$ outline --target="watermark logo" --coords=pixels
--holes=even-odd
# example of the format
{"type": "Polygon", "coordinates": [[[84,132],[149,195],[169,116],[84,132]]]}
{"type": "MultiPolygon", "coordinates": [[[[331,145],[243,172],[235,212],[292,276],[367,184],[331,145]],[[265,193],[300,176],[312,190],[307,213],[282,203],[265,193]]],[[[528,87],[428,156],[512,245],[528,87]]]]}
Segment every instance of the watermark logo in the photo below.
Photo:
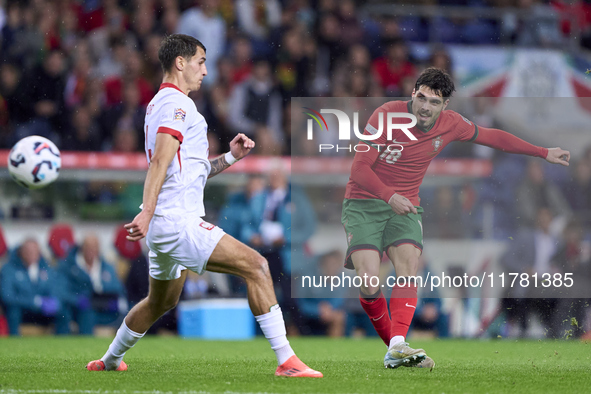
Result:
{"type": "MultiPolygon", "coordinates": [[[[337,117],[338,129],[338,137],[339,141],[351,141],[351,129],[358,139],[362,141],[374,141],[381,137],[386,130],[387,141],[391,141],[399,147],[401,143],[393,139],[393,130],[400,130],[407,136],[410,141],[415,141],[419,140],[409,131],[417,125],[417,117],[413,114],[402,112],[382,112],[378,114],[378,126],[377,128],[368,123],[365,130],[368,134],[359,131],[359,112],[353,112],[353,120],[352,124],[348,114],[343,111],[336,109],[320,109],[320,112],[308,107],[302,107],[307,112],[302,112],[312,118],[307,120],[307,140],[313,140],[314,136],[314,122],[321,128],[319,129],[328,131],[328,124],[322,114],[331,114],[337,117]],[[408,120],[408,122],[398,123],[401,118],[408,120]]],[[[361,151],[360,145],[350,145],[343,147],[337,145],[335,150],[361,151]]],[[[319,144],[319,151],[335,149],[334,144],[319,144]]]]}

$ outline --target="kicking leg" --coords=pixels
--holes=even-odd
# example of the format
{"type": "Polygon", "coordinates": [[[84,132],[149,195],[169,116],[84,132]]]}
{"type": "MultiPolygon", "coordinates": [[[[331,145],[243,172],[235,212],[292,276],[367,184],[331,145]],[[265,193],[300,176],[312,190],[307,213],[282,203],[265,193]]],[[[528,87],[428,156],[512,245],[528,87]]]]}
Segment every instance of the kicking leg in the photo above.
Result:
{"type": "MultiPolygon", "coordinates": [[[[392,323],[391,328],[392,342],[404,342],[416,308],[417,302],[417,291],[416,284],[408,283],[404,286],[393,285],[392,294],[390,301],[390,308],[392,323]]],[[[397,247],[392,246],[387,249],[388,256],[393,263],[395,268],[397,277],[402,277],[417,276],[418,261],[421,251],[413,245],[409,244],[404,244],[397,247]]]]}
{"type": "Polygon", "coordinates": [[[232,274],[242,277],[246,282],[249,305],[265,336],[269,341],[276,355],[279,366],[275,375],[299,377],[322,377],[321,373],[311,369],[299,360],[293,351],[286,337],[286,329],[281,310],[277,302],[267,261],[256,251],[226,234],[219,241],[209,259],[206,267],[208,271],[232,274]]]}
{"type": "MultiPolygon", "coordinates": [[[[388,347],[391,337],[390,333],[391,327],[391,322],[388,310],[388,304],[380,288],[381,287],[360,287],[360,302],[364,310],[368,316],[377,333],[388,347]]],[[[359,250],[352,253],[351,258],[356,271],[357,275],[361,277],[367,277],[378,276],[381,257],[379,253],[375,250],[359,250]]]]}
{"type": "Polygon", "coordinates": [[[125,353],[141,339],[152,324],[168,311],[177,305],[187,273],[184,269],[178,279],[164,281],[155,279],[150,276],[150,288],[148,296],[133,307],[124,320],[108,350],[100,360],[92,361],[87,365],[87,369],[92,371],[111,370],[116,370],[120,371],[128,369],[122,359],[125,353]]]}
{"type": "MultiPolygon", "coordinates": [[[[384,359],[384,366],[388,368],[396,368],[400,366],[417,366],[425,368],[432,368],[434,364],[433,360],[428,357],[423,349],[414,349],[409,347],[405,340],[410,325],[416,309],[417,301],[417,288],[414,282],[410,283],[408,282],[403,286],[393,285],[392,294],[390,301],[391,323],[391,338],[388,351],[384,359]]],[[[396,271],[397,278],[415,276],[416,277],[421,250],[410,244],[404,244],[399,246],[390,246],[387,250],[388,256],[393,263],[396,271]]]]}

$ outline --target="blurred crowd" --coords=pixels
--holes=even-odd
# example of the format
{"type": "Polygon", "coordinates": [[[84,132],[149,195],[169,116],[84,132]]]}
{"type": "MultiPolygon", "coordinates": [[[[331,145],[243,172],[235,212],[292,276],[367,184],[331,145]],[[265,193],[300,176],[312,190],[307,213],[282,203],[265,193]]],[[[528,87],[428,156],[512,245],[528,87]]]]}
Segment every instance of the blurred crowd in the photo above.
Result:
{"type": "MultiPolygon", "coordinates": [[[[206,45],[208,73],[201,90],[190,95],[209,124],[210,154],[220,153],[235,134],[241,131],[257,141],[257,155],[289,155],[292,150],[290,97],[409,97],[419,71],[430,65],[454,72],[445,44],[507,44],[538,47],[564,47],[575,36],[584,48],[591,48],[591,6],[588,1],[484,0],[421,1],[423,5],[462,6],[474,11],[473,17],[394,15],[386,8],[365,10],[372,2],[325,0],[0,0],[0,149],[6,149],[25,136],[35,134],[51,138],[60,149],[82,151],[144,152],[144,109],[161,84],[162,72],[156,55],[163,36],[177,32],[195,36],[206,45]],[[415,43],[430,43],[429,55],[416,60],[409,49],[415,43]],[[483,11],[501,11],[500,17],[483,11]]],[[[494,172],[489,179],[421,189],[426,238],[452,239],[481,238],[511,241],[501,263],[513,272],[575,272],[582,278],[591,278],[591,149],[571,164],[571,172],[545,165],[543,161],[503,154],[472,144],[457,144],[446,149],[440,156],[492,159],[494,172]]],[[[27,239],[20,245],[4,245],[0,236],[0,301],[9,332],[16,334],[22,322],[50,325],[56,333],[91,333],[96,325],[117,326],[127,310],[147,294],[148,273],[145,253],[137,245],[125,241],[125,233],[114,234],[118,261],[106,262],[94,235],[74,243],[75,229],[57,226],[48,236],[51,256],[43,256],[37,239],[27,239]]],[[[304,189],[292,184],[279,164],[266,176],[252,175],[245,188],[229,194],[217,215],[219,225],[227,232],[261,252],[267,259],[291,332],[339,336],[360,331],[374,333],[358,304],[345,299],[291,298],[291,275],[299,275],[291,259],[311,262],[317,271],[330,275],[342,271],[342,251],[328,251],[320,256],[312,255],[306,243],[314,233],[318,214],[326,215],[331,201],[340,208],[344,191],[338,190],[320,202],[307,196],[304,189]]],[[[582,323],[585,317],[584,301],[546,301],[535,303],[523,300],[507,306],[510,335],[526,335],[529,313],[537,310],[545,325],[558,334],[565,319],[554,311],[568,311],[582,323]]],[[[245,285],[237,278],[189,275],[184,291],[184,298],[245,295],[245,285]]],[[[416,324],[446,336],[446,317],[436,295],[426,295],[417,313],[416,324]]],[[[463,114],[484,127],[496,127],[483,97],[463,114]]],[[[94,190],[90,183],[86,199],[112,201],[103,182],[94,190]]],[[[157,328],[175,329],[174,311],[157,328]]],[[[125,215],[138,209],[133,198],[133,202],[125,215]]],[[[128,193],[142,195],[140,189],[128,193]]]]}
{"type": "Polygon", "coordinates": [[[368,13],[365,3],[351,0],[102,0],[5,0],[0,2],[0,148],[9,148],[22,137],[33,134],[49,137],[63,150],[143,151],[143,121],[146,105],[159,87],[162,75],[157,55],[159,44],[166,34],[183,33],[197,37],[206,45],[208,73],[201,91],[190,94],[209,124],[211,153],[216,153],[239,131],[257,139],[256,155],[288,154],[290,150],[290,98],[314,96],[359,97],[410,96],[416,75],[426,66],[435,66],[451,71],[450,59],[443,46],[434,45],[426,60],[412,59],[408,46],[412,42],[486,44],[503,42],[518,45],[563,47],[565,40],[580,31],[583,38],[591,23],[591,9],[585,1],[554,1],[547,3],[531,0],[463,0],[438,2],[442,5],[464,6],[474,11],[472,18],[404,16],[393,17],[386,6],[368,13]],[[508,10],[505,17],[490,20],[477,17],[480,9],[508,10]],[[430,30],[438,33],[432,37],[426,35],[430,30]]]}

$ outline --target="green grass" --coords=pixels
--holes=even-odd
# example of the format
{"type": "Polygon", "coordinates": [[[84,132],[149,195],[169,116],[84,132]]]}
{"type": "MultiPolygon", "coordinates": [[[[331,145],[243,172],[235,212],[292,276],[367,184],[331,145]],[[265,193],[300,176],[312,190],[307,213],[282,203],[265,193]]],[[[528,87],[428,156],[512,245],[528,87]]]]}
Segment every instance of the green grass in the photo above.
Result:
{"type": "Polygon", "coordinates": [[[213,342],[160,337],[143,339],[126,356],[129,372],[89,372],[84,369],[87,362],[101,357],[111,340],[92,338],[50,338],[9,338],[0,340],[0,393],[76,393],[234,392],[297,393],[376,393],[399,392],[410,393],[587,392],[591,386],[591,344],[577,341],[526,341],[504,340],[487,341],[447,340],[411,342],[414,347],[423,347],[437,363],[433,372],[415,368],[383,369],[382,361],[386,348],[378,339],[354,340],[350,339],[334,340],[322,338],[294,338],[291,342],[298,355],[312,367],[325,373],[325,379],[294,379],[274,377],[275,359],[264,338],[246,342],[213,342]]]}

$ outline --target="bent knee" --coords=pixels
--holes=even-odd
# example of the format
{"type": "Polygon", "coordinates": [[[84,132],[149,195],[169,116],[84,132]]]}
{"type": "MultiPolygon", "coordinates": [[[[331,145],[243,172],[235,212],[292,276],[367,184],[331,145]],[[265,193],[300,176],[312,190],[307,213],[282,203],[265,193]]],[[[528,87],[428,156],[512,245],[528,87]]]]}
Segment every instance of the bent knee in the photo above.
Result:
{"type": "Polygon", "coordinates": [[[151,310],[159,314],[163,314],[177,306],[179,299],[177,296],[176,298],[160,299],[148,299],[148,304],[151,310]]]}
{"type": "Polygon", "coordinates": [[[244,274],[245,279],[259,280],[270,279],[270,271],[268,261],[260,254],[257,252],[249,256],[245,264],[246,268],[244,274]]]}

